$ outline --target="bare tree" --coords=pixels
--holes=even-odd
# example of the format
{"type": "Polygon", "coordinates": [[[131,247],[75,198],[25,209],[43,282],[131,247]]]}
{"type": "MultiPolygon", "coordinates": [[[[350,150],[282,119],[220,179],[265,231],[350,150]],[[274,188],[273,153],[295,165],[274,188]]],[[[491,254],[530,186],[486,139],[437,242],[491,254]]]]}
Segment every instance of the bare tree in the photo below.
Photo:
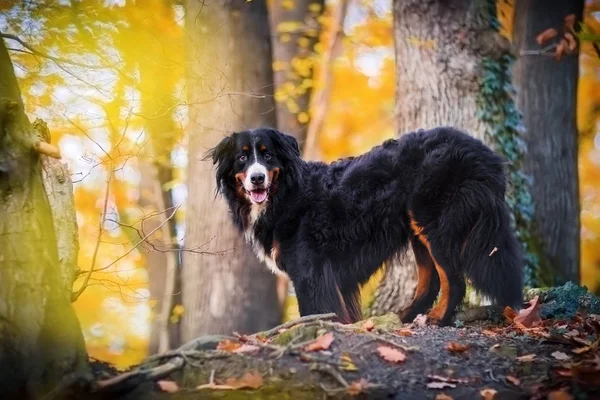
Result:
{"type": "Polygon", "coordinates": [[[565,18],[570,16],[575,24],[582,19],[584,1],[559,0],[550,2],[539,0],[520,0],[516,2],[514,36],[519,56],[514,71],[515,84],[519,89],[517,99],[518,107],[523,113],[526,129],[524,137],[528,152],[524,160],[524,169],[532,178],[532,196],[535,207],[534,222],[534,234],[540,251],[542,271],[541,278],[547,285],[562,284],[568,281],[579,282],[580,230],[578,170],[578,136],[576,114],[579,61],[579,54],[568,54],[558,61],[553,58],[556,52],[545,53],[534,50],[559,44],[565,30],[565,18]],[[561,34],[540,46],[536,41],[536,37],[547,29],[554,29],[561,34]]]}
{"type": "Polygon", "coordinates": [[[71,290],[78,247],[76,237],[72,236],[75,229],[74,209],[61,209],[73,206],[70,176],[62,164],[44,160],[42,172],[41,160],[48,156],[59,157],[58,150],[48,143],[47,130],[40,122],[38,132],[25,115],[21,94],[4,40],[0,40],[0,207],[0,306],[0,386],[5,398],[37,398],[49,392],[64,379],[82,377],[88,373],[87,357],[80,325],[71,306],[71,290]],[[61,240],[59,249],[54,224],[57,228],[66,227],[67,236],[58,231],[61,240]]]}
{"type": "Polygon", "coordinates": [[[281,308],[277,298],[274,275],[261,265],[232,223],[225,202],[220,198],[214,199],[216,185],[214,172],[210,163],[201,161],[204,153],[233,131],[265,125],[276,126],[273,96],[273,77],[271,63],[270,33],[265,1],[224,0],[208,3],[191,1],[187,4],[186,25],[190,41],[188,68],[189,124],[189,158],[185,248],[182,273],[182,288],[184,312],[182,324],[182,340],[189,340],[201,334],[257,331],[278,323],[281,318],[281,308]],[[225,254],[218,256],[201,256],[189,250],[200,247],[205,251],[225,254]]]}

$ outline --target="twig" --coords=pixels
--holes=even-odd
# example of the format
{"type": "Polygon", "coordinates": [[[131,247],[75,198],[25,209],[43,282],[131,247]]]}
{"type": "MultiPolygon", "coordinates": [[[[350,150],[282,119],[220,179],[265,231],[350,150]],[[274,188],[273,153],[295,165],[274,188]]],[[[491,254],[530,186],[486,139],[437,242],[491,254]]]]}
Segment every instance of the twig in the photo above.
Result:
{"type": "Polygon", "coordinates": [[[95,267],[97,256],[99,249],[102,237],[104,230],[103,228],[105,221],[108,204],[108,200],[110,192],[110,185],[112,177],[113,172],[112,165],[109,169],[109,174],[107,180],[104,202],[102,213],[100,220],[98,231],[98,238],[94,250],[89,271],[85,277],[84,281],[78,291],[72,294],[71,302],[75,302],[79,298],[86,288],[88,284],[95,267]]]}
{"type": "Polygon", "coordinates": [[[522,50],[520,53],[521,56],[534,55],[554,55],[554,53],[549,53],[550,49],[551,51],[559,45],[557,43],[553,43],[539,50],[522,50]]]}
{"type": "Polygon", "coordinates": [[[296,325],[305,323],[310,322],[318,321],[318,320],[335,318],[338,316],[334,313],[329,313],[325,314],[318,314],[305,316],[294,320],[289,321],[283,324],[277,326],[269,330],[257,333],[251,336],[256,337],[260,336],[264,337],[269,338],[278,334],[280,329],[288,329],[296,325]]]}
{"type": "Polygon", "coordinates": [[[136,387],[141,381],[154,380],[160,379],[183,367],[185,364],[184,356],[174,357],[174,358],[166,363],[150,369],[145,369],[139,368],[129,372],[104,380],[97,382],[93,392],[110,392],[127,390],[136,387]]]}
{"type": "Polygon", "coordinates": [[[345,388],[349,386],[347,382],[343,377],[340,372],[339,372],[329,364],[315,364],[310,367],[310,370],[323,372],[327,372],[328,373],[334,378],[345,388]]]}

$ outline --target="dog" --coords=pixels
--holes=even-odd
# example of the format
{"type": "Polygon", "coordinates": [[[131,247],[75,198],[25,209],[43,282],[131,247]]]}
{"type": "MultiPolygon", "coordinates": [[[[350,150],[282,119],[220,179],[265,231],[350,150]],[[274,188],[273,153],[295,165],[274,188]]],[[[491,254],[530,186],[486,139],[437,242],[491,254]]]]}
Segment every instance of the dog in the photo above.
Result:
{"type": "Polygon", "coordinates": [[[456,309],[466,295],[465,275],[477,292],[486,295],[496,304],[520,309],[523,302],[523,255],[518,241],[510,225],[510,214],[504,199],[507,181],[503,159],[480,141],[452,127],[441,127],[413,132],[386,141],[360,156],[344,158],[330,164],[302,161],[296,138],[274,129],[264,127],[231,134],[206,153],[204,160],[211,160],[216,170],[217,191],[227,200],[233,221],[259,258],[275,273],[288,275],[295,288],[301,316],[334,312],[342,323],[352,323],[361,319],[360,288],[385,262],[412,247],[416,261],[418,281],[412,303],[399,315],[404,322],[411,321],[419,314],[427,313],[430,323],[444,325],[452,323],[456,309]],[[439,294],[439,301],[432,307],[439,294]]]}

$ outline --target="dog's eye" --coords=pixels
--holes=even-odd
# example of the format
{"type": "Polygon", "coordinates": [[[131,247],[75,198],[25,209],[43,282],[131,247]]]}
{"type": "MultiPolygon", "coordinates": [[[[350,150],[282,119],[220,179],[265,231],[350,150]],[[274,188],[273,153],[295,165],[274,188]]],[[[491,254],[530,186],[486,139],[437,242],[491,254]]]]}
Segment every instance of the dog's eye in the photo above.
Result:
{"type": "Polygon", "coordinates": [[[269,153],[265,153],[264,156],[265,160],[269,160],[271,159],[271,155],[269,153]]]}
{"type": "Polygon", "coordinates": [[[239,156],[238,159],[241,162],[245,162],[247,160],[247,156],[244,154],[243,154],[239,156]]]}

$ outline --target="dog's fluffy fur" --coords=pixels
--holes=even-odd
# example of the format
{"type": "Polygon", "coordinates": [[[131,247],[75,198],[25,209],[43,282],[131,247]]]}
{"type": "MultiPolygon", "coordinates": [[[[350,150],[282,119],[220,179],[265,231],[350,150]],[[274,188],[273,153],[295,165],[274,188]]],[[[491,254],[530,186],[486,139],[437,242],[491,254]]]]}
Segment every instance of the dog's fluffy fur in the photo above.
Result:
{"type": "Polygon", "coordinates": [[[455,310],[465,295],[465,274],[476,288],[497,304],[520,308],[522,301],[522,255],[519,244],[509,225],[509,213],[504,199],[506,184],[503,160],[480,141],[453,128],[441,127],[407,134],[396,140],[388,140],[361,156],[342,159],[330,164],[301,161],[296,139],[273,129],[263,128],[235,133],[225,138],[206,155],[216,164],[217,191],[224,195],[232,212],[233,220],[257,254],[272,270],[289,275],[296,291],[301,315],[335,312],[344,323],[361,319],[359,289],[384,263],[411,245],[417,262],[418,282],[413,302],[400,316],[405,322],[430,309],[441,289],[439,302],[429,313],[430,320],[446,325],[452,321],[455,310]]]}

